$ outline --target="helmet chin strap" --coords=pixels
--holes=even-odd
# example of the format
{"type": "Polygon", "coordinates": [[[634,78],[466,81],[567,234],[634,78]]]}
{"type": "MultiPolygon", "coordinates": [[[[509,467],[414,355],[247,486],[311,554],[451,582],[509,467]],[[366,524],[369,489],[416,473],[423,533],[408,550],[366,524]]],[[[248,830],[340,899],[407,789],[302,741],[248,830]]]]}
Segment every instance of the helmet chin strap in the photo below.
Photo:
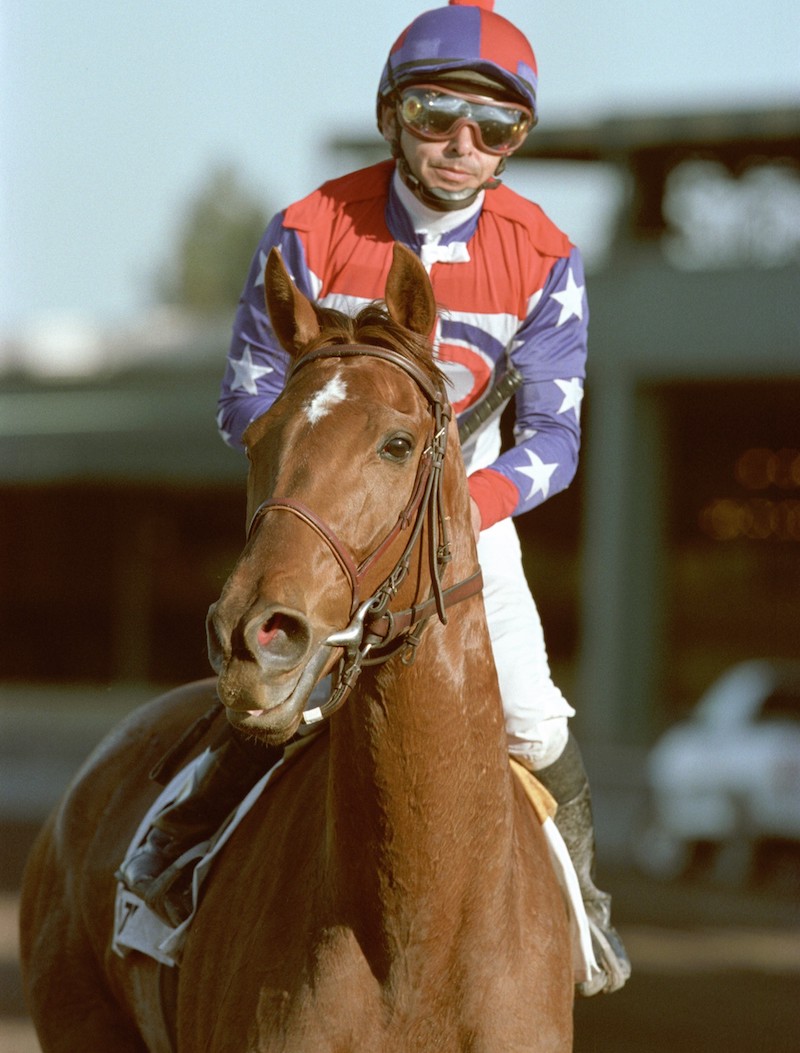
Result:
{"type": "Polygon", "coordinates": [[[397,139],[392,145],[392,152],[397,161],[399,173],[403,181],[421,202],[431,209],[444,212],[455,211],[466,208],[473,204],[481,191],[494,189],[501,185],[501,180],[497,178],[505,166],[505,158],[501,158],[494,176],[476,188],[453,192],[429,188],[412,172],[397,139]]]}

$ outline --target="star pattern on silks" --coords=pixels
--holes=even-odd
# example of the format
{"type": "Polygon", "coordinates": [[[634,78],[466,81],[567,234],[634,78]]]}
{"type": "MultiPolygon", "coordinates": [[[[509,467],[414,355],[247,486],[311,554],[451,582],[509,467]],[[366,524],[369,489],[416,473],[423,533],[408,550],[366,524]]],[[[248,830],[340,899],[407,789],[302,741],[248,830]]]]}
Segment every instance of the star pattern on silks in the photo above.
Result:
{"type": "Polygon", "coordinates": [[[252,360],[252,353],[250,345],[246,344],[240,360],[230,359],[230,364],[234,372],[234,379],[230,386],[230,390],[243,390],[251,394],[258,394],[257,382],[259,378],[274,371],[271,366],[259,366],[252,360]]]}
{"type": "Polygon", "coordinates": [[[584,396],[583,384],[580,378],[575,377],[568,380],[555,380],[554,382],[561,390],[564,396],[562,403],[556,413],[563,414],[571,410],[575,411],[576,420],[580,420],[580,408],[582,400],[584,396]]]}
{"type": "Polygon", "coordinates": [[[559,292],[552,293],[549,297],[561,305],[561,311],[555,327],[558,328],[571,318],[576,316],[579,320],[583,320],[585,286],[576,284],[571,266],[568,270],[565,288],[559,292]]]}
{"type": "Polygon", "coordinates": [[[529,500],[536,493],[541,491],[544,500],[549,494],[550,477],[558,467],[558,463],[545,464],[539,456],[526,448],[525,453],[529,459],[531,465],[515,468],[515,471],[531,479],[531,488],[525,500],[529,500]]]}
{"type": "Polygon", "coordinates": [[[228,442],[230,438],[230,433],[225,430],[223,426],[223,421],[224,413],[222,409],[217,411],[216,422],[220,435],[224,442],[228,442]]]}
{"type": "Polygon", "coordinates": [[[265,268],[267,260],[267,255],[263,250],[259,250],[259,271],[255,281],[255,287],[263,286],[265,282],[265,268]]]}

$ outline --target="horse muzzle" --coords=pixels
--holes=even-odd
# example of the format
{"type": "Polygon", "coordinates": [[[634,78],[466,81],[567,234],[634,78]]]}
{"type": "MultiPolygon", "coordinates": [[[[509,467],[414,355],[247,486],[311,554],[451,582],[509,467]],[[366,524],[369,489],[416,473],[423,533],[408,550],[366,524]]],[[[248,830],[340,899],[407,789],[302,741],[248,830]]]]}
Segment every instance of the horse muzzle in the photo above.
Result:
{"type": "Polygon", "coordinates": [[[210,607],[206,623],[209,660],[221,683],[225,695],[221,701],[234,710],[268,709],[285,701],[295,688],[312,652],[314,634],[310,622],[301,612],[275,604],[266,605],[256,612],[243,617],[231,613],[223,600],[210,607]]]}

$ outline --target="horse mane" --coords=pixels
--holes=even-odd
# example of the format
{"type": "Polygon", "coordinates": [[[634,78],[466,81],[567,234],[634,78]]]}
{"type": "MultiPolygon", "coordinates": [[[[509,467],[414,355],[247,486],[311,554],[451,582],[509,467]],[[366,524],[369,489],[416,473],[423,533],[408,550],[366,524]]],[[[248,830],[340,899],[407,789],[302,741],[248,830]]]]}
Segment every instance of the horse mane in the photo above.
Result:
{"type": "Polygon", "coordinates": [[[321,331],[303,350],[303,355],[330,345],[359,344],[389,349],[409,359],[437,386],[442,386],[445,381],[444,375],[434,362],[430,342],[427,338],[404,327],[392,319],[384,301],[376,300],[366,305],[354,316],[350,316],[336,309],[314,305],[321,331]]]}

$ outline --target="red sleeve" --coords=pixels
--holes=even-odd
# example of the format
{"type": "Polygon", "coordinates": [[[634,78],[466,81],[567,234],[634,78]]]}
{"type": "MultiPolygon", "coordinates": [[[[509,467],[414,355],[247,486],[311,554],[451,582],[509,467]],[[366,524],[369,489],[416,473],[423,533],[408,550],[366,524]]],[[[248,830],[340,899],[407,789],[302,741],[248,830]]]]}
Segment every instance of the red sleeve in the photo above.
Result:
{"type": "Polygon", "coordinates": [[[483,530],[512,515],[519,502],[519,494],[515,486],[503,475],[491,469],[481,469],[470,476],[468,482],[470,495],[476,503],[481,515],[481,529],[483,530]]]}

